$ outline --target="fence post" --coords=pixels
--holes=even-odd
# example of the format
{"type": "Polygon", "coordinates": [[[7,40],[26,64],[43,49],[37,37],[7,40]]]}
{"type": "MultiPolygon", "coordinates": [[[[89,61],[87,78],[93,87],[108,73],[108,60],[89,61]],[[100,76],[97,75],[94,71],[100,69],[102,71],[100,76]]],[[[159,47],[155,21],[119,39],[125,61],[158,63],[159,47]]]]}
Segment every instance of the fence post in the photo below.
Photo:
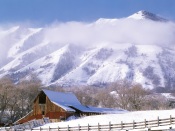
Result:
{"type": "Polygon", "coordinates": [[[58,127],[58,131],[59,131],[59,125],[58,127]]]}
{"type": "Polygon", "coordinates": [[[87,129],[88,127],[88,131],[89,131],[89,123],[87,129]]]}
{"type": "Polygon", "coordinates": [[[135,127],[135,121],[133,119],[133,130],[135,127]]]}
{"type": "Polygon", "coordinates": [[[159,121],[160,121],[158,116],[157,120],[157,124],[159,127],[159,121]]]}
{"type": "Polygon", "coordinates": [[[42,130],[40,126],[40,131],[42,130]]]}
{"type": "Polygon", "coordinates": [[[98,131],[100,131],[100,126],[98,122],[98,131]]]}
{"type": "Polygon", "coordinates": [[[123,122],[121,120],[121,129],[123,129],[123,122]]]}
{"type": "Polygon", "coordinates": [[[68,124],[67,131],[69,131],[69,126],[68,124]]]}
{"type": "Polygon", "coordinates": [[[172,116],[170,114],[170,126],[172,123],[172,116]]]}
{"type": "Polygon", "coordinates": [[[80,131],[80,125],[78,123],[78,131],[80,131]]]}
{"type": "Polygon", "coordinates": [[[145,118],[145,129],[147,126],[147,122],[145,118]]]}
{"type": "Polygon", "coordinates": [[[111,130],[111,122],[109,122],[109,131],[111,130]]]}

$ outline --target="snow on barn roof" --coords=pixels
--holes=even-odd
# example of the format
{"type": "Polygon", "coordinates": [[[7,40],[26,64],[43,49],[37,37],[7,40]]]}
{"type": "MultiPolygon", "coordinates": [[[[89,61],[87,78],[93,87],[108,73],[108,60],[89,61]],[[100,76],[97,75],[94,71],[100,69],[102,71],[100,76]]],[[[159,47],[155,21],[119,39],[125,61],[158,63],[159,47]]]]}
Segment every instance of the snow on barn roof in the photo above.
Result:
{"type": "Polygon", "coordinates": [[[121,112],[120,113],[124,111],[125,113],[125,110],[120,109],[104,108],[100,108],[89,106],[85,106],[81,104],[77,98],[73,93],[69,93],[59,92],[47,90],[42,90],[47,96],[50,100],[52,102],[57,105],[61,107],[65,110],[71,112],[76,112],[76,110],[80,110],[82,112],[100,113],[117,113],[121,112]]]}
{"type": "Polygon", "coordinates": [[[67,92],[69,93],[59,92],[47,90],[43,90],[45,94],[49,97],[49,99],[55,102],[57,102],[61,104],[81,104],[77,98],[73,93],[71,93],[67,92]]]}
{"type": "Polygon", "coordinates": [[[119,109],[113,108],[102,108],[96,107],[88,106],[91,110],[102,113],[107,114],[116,114],[129,112],[126,110],[121,109],[117,108],[119,109]]]}
{"type": "Polygon", "coordinates": [[[81,104],[78,100],[76,96],[72,93],[66,93],[53,91],[47,90],[42,90],[47,96],[50,100],[50,101],[66,110],[66,111],[70,111],[71,113],[71,111],[75,112],[76,111],[68,106],[75,105],[81,105],[81,104]]]}

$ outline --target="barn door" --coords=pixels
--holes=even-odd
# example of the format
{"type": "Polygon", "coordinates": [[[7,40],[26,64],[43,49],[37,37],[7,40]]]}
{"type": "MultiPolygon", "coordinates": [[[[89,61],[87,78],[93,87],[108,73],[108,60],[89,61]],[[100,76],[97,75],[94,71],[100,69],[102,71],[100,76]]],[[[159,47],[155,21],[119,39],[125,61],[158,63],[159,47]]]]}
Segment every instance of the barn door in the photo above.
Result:
{"type": "Polygon", "coordinates": [[[40,106],[40,110],[41,108],[42,115],[45,115],[45,104],[39,104],[40,106]]]}

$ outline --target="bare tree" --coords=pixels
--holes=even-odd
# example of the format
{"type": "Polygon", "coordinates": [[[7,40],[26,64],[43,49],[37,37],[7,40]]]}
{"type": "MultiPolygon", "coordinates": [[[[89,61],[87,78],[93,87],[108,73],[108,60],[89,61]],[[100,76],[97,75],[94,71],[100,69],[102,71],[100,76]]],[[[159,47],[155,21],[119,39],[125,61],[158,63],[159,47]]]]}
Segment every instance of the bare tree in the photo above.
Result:
{"type": "Polygon", "coordinates": [[[24,116],[26,114],[31,111],[32,107],[33,101],[39,92],[40,91],[41,83],[38,81],[28,80],[30,81],[26,80],[23,80],[25,81],[22,81],[16,85],[18,90],[18,93],[17,93],[19,97],[18,96],[19,102],[19,106],[21,110],[20,115],[20,117],[24,116]]]}
{"type": "Polygon", "coordinates": [[[167,98],[163,96],[159,93],[152,93],[146,96],[146,103],[144,107],[143,106],[143,110],[155,110],[166,109],[170,109],[171,107],[170,102],[167,98]]]}
{"type": "Polygon", "coordinates": [[[128,98],[129,93],[128,91],[131,85],[131,83],[125,80],[121,80],[117,81],[111,84],[109,87],[111,91],[115,92],[116,93],[112,96],[115,97],[116,101],[115,102],[116,106],[124,109],[128,109],[129,105],[129,96],[128,98]]]}
{"type": "Polygon", "coordinates": [[[19,103],[20,103],[19,98],[19,93],[18,95],[19,92],[17,88],[12,88],[14,89],[11,89],[12,94],[11,92],[10,96],[10,100],[8,104],[8,109],[7,107],[8,112],[7,117],[9,121],[7,122],[11,123],[15,121],[20,118],[20,113],[21,111],[19,103]]]}
{"type": "Polygon", "coordinates": [[[144,90],[140,84],[135,84],[127,91],[129,92],[128,95],[130,107],[129,106],[130,110],[141,110],[146,103],[146,96],[148,95],[148,91],[145,90],[145,88],[144,90]]]}
{"type": "Polygon", "coordinates": [[[111,93],[113,90],[114,94],[113,92],[113,96],[115,99],[115,103],[116,107],[118,107],[128,110],[141,110],[146,103],[146,97],[149,93],[149,91],[145,90],[141,85],[136,83],[137,84],[133,84],[128,81],[124,80],[119,80],[121,81],[117,81],[111,84],[109,88],[111,93]]]}
{"type": "Polygon", "coordinates": [[[109,92],[111,91],[106,88],[102,88],[104,89],[99,90],[96,96],[95,97],[98,102],[98,106],[103,107],[113,108],[116,107],[116,103],[115,99],[111,93],[109,92]]]}
{"type": "Polygon", "coordinates": [[[13,92],[12,91],[12,90],[14,86],[12,82],[9,78],[5,77],[1,79],[0,80],[0,123],[2,123],[3,118],[7,112],[9,103],[10,103],[12,97],[11,96],[13,92]]]}
{"type": "Polygon", "coordinates": [[[98,105],[98,102],[95,97],[97,93],[97,91],[98,89],[94,87],[90,86],[83,86],[78,87],[73,87],[68,89],[70,90],[66,90],[74,93],[75,93],[75,94],[80,101],[83,105],[90,105],[94,106],[98,105]]]}

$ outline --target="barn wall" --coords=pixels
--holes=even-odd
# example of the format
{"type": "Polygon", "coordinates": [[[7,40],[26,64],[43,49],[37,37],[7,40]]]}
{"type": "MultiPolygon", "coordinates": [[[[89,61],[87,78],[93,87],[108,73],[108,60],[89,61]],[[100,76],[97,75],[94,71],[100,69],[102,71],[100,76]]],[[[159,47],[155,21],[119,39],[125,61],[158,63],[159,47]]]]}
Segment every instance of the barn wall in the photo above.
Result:
{"type": "Polygon", "coordinates": [[[34,114],[33,110],[32,112],[28,114],[28,115],[21,119],[16,122],[20,124],[23,123],[24,123],[31,120],[36,119],[42,119],[43,118],[42,115],[35,115],[34,117],[33,113],[34,114]]]}
{"type": "Polygon", "coordinates": [[[42,115],[42,114],[39,104],[39,95],[35,101],[34,100],[33,109],[33,116],[42,115]]]}
{"type": "Polygon", "coordinates": [[[24,118],[19,121],[18,122],[18,123],[22,123],[35,119],[42,119],[44,117],[50,117],[48,118],[52,120],[50,121],[54,120],[52,121],[60,121],[60,118],[66,118],[74,114],[72,113],[66,112],[66,111],[57,105],[56,105],[50,101],[48,97],[46,95],[46,103],[44,104],[42,104],[43,107],[44,105],[45,111],[43,116],[41,108],[41,106],[39,103],[39,95],[42,93],[40,93],[35,100],[33,104],[33,111],[24,118]]]}
{"type": "Polygon", "coordinates": [[[71,115],[73,114],[71,113],[66,112],[64,109],[63,109],[57,105],[56,105],[50,101],[48,97],[46,97],[46,112],[45,117],[49,117],[51,119],[60,119],[61,117],[64,118],[62,117],[66,118],[70,116],[71,115]]]}

